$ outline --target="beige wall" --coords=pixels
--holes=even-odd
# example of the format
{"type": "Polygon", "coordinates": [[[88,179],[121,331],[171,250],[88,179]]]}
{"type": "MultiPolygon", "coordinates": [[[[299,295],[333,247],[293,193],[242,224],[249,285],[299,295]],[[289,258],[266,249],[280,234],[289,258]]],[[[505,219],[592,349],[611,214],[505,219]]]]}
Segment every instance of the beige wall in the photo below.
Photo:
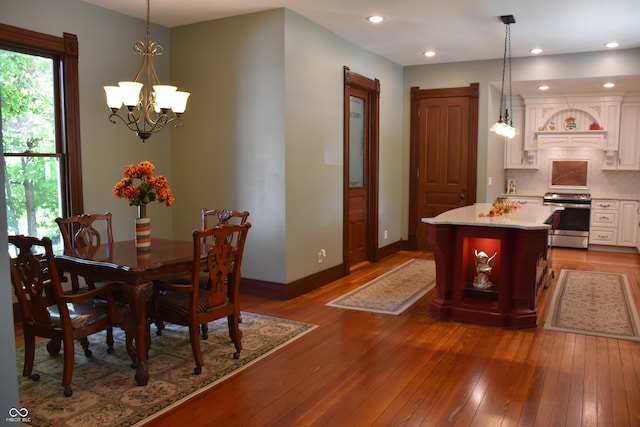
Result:
{"type": "Polygon", "coordinates": [[[288,10],[277,9],[270,11],[196,24],[172,29],[172,77],[194,92],[189,111],[189,124],[172,133],[172,159],[176,197],[182,201],[173,208],[175,236],[188,235],[197,224],[197,213],[201,207],[223,207],[250,211],[251,229],[245,251],[243,276],[286,284],[324,269],[342,263],[342,127],[343,66],[382,82],[381,111],[381,163],[380,228],[389,230],[387,244],[403,237],[399,219],[405,212],[401,197],[402,178],[401,130],[402,68],[385,59],[367,52],[288,10]],[[317,264],[317,253],[323,247],[328,255],[323,264],[317,264]],[[192,183],[204,178],[202,189],[198,191],[192,183]]]}

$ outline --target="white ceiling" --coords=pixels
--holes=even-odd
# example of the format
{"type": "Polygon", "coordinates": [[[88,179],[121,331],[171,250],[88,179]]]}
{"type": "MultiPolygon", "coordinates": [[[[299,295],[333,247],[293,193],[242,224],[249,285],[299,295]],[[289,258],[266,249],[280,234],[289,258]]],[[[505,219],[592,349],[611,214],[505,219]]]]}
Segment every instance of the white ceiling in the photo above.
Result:
{"type": "MultiPolygon", "coordinates": [[[[282,7],[290,9],[338,35],[403,66],[501,58],[503,54],[505,27],[499,17],[503,15],[515,15],[516,23],[511,25],[512,43],[512,58],[530,56],[529,49],[540,46],[547,55],[605,50],[604,43],[617,40],[621,49],[640,47],[640,0],[481,0],[205,0],[151,0],[151,22],[168,27],[172,27],[282,7]],[[365,18],[375,14],[384,16],[386,20],[376,25],[369,23],[365,18]],[[428,49],[436,50],[436,56],[428,59],[421,54],[428,49]]],[[[82,0],[90,3],[146,20],[146,0],[82,0]]]]}

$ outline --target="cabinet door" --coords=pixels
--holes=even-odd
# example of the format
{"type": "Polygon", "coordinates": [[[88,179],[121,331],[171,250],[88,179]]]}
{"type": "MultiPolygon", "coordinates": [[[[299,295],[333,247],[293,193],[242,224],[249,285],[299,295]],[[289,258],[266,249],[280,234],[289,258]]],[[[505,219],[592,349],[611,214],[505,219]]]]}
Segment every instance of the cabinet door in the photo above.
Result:
{"type": "Polygon", "coordinates": [[[620,135],[617,170],[640,170],[640,103],[630,103],[622,105],[620,135]]]}
{"type": "Polygon", "coordinates": [[[632,247],[636,246],[636,229],[638,221],[638,216],[637,211],[638,207],[638,203],[634,201],[620,201],[620,207],[619,211],[620,215],[618,233],[618,246],[627,246],[632,247]]]}
{"type": "Polygon", "coordinates": [[[528,124],[525,121],[523,109],[514,107],[512,112],[513,124],[519,131],[514,138],[510,139],[505,138],[505,150],[504,169],[516,169],[537,168],[537,153],[532,145],[528,146],[525,140],[529,130],[524,127],[528,124]]]}

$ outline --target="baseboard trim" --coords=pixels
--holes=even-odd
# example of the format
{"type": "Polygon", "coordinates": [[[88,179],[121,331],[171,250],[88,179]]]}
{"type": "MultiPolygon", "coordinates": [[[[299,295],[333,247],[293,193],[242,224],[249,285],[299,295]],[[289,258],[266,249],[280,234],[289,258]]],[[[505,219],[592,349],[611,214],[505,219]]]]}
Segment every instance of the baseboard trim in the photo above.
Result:
{"type": "MultiPolygon", "coordinates": [[[[288,284],[245,278],[241,279],[240,291],[244,293],[259,296],[270,299],[281,300],[288,300],[299,296],[311,291],[345,276],[345,268],[343,263],[294,281],[288,284]]],[[[405,250],[409,250],[410,244],[407,240],[400,240],[389,245],[376,249],[374,263],[393,254],[405,250]]]]}
{"type": "Polygon", "coordinates": [[[241,278],[240,292],[263,297],[270,299],[283,300],[288,300],[304,294],[340,278],[344,276],[344,265],[340,264],[322,271],[286,284],[247,278],[241,278]]]}

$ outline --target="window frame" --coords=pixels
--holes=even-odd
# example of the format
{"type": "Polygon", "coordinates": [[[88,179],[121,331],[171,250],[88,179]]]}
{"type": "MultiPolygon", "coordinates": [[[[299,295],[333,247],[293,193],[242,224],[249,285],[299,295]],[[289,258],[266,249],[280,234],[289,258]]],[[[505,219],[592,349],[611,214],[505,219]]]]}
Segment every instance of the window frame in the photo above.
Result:
{"type": "Polygon", "coordinates": [[[83,196],[81,154],[79,104],[78,42],[76,35],[64,32],[62,37],[57,37],[0,23],[0,49],[17,51],[23,53],[53,58],[54,62],[55,94],[56,109],[55,113],[56,129],[56,152],[61,155],[60,167],[61,171],[61,196],[63,216],[69,216],[83,213],[83,196]]]}

